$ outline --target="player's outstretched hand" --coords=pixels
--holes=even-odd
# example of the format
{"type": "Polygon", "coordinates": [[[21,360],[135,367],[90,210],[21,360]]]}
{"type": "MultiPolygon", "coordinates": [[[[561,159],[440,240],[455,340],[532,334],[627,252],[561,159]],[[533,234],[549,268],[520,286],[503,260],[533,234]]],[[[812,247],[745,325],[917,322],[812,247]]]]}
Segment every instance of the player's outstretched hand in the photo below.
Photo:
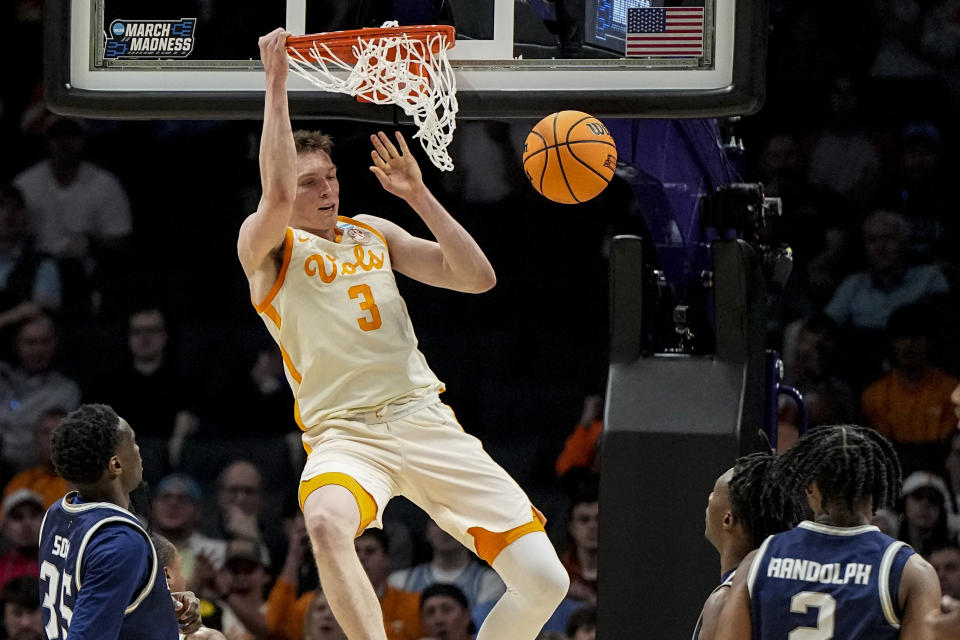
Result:
{"type": "Polygon", "coordinates": [[[286,39],[290,34],[282,28],[278,28],[268,34],[259,38],[258,44],[265,71],[268,77],[280,77],[285,78],[288,70],[288,60],[286,48],[286,39]]]}
{"type": "Polygon", "coordinates": [[[180,630],[185,636],[198,630],[202,624],[202,620],[199,610],[199,600],[193,592],[187,591],[182,592],[175,592],[171,594],[174,600],[174,606],[180,630]]]}
{"type": "Polygon", "coordinates": [[[960,602],[948,596],[944,596],[942,602],[942,610],[932,612],[926,616],[926,622],[931,633],[930,637],[934,640],[955,640],[960,638],[960,602]]]}
{"type": "Polygon", "coordinates": [[[386,191],[403,199],[407,199],[418,194],[423,187],[422,175],[416,160],[410,151],[404,138],[400,132],[396,131],[397,147],[384,132],[380,131],[375,135],[370,138],[374,148],[371,152],[373,164],[370,168],[386,191]]]}

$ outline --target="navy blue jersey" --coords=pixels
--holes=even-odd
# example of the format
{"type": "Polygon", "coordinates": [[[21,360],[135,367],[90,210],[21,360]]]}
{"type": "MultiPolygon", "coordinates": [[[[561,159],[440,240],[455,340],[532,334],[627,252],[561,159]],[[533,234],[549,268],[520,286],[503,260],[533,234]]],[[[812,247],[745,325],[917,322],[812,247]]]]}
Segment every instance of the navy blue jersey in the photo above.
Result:
{"type": "Polygon", "coordinates": [[[753,637],[760,640],[787,640],[798,635],[808,638],[842,638],[846,640],[896,640],[900,626],[899,585],[904,566],[914,552],[910,547],[883,534],[873,525],[843,528],[804,521],[792,530],[769,537],[758,550],[748,576],[753,637]]]}
{"type": "Polygon", "coordinates": [[[154,549],[145,530],[131,513],[114,504],[102,502],[84,503],[75,491],[54,504],[47,512],[41,525],[39,554],[40,566],[40,592],[45,633],[48,639],[91,640],[178,640],[179,633],[172,600],[154,549]]]}
{"type": "MultiPolygon", "coordinates": [[[[711,596],[719,590],[725,588],[729,588],[732,586],[733,578],[735,577],[736,569],[732,569],[721,576],[721,583],[711,591],[711,596]]],[[[692,640],[699,640],[703,622],[703,610],[698,619],[693,633],[692,640]]]]}

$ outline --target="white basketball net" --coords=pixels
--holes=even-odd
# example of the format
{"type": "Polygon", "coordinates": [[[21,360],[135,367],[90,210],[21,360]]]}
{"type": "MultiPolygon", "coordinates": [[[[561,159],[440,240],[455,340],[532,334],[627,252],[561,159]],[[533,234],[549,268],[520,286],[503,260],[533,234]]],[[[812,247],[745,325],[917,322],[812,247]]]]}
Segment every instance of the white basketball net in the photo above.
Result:
{"type": "MultiPolygon", "coordinates": [[[[325,91],[348,94],[375,104],[394,104],[402,108],[406,115],[413,118],[419,129],[415,136],[435,166],[446,172],[455,168],[446,148],[452,140],[458,106],[456,98],[455,75],[447,57],[448,41],[444,34],[429,35],[425,43],[401,34],[397,36],[379,36],[369,39],[358,37],[352,51],[358,62],[354,65],[348,64],[335,55],[324,42],[315,42],[310,49],[311,60],[292,48],[287,48],[290,67],[293,72],[325,91]],[[334,71],[348,71],[347,75],[335,75],[334,71]]],[[[397,27],[398,22],[385,22],[382,27],[397,27]]]]}

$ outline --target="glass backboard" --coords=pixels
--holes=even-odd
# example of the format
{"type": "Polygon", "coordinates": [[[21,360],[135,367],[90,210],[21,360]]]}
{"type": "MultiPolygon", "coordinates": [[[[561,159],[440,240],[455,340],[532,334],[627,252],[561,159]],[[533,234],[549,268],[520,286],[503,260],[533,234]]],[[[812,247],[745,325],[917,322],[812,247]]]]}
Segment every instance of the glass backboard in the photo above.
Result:
{"type": "MultiPolygon", "coordinates": [[[[449,54],[456,73],[460,118],[536,117],[564,109],[577,109],[602,117],[698,117],[743,114],[756,111],[762,102],[767,29],[765,0],[394,0],[265,0],[247,3],[234,0],[46,0],[44,56],[47,98],[54,111],[87,116],[142,118],[256,118],[262,115],[263,75],[256,38],[281,25],[294,34],[377,26],[392,18],[403,24],[452,24],[457,30],[456,44],[449,54]]],[[[404,121],[403,113],[392,107],[360,104],[347,96],[321,92],[302,79],[290,77],[291,109],[296,117],[347,118],[380,122],[404,121]]]]}

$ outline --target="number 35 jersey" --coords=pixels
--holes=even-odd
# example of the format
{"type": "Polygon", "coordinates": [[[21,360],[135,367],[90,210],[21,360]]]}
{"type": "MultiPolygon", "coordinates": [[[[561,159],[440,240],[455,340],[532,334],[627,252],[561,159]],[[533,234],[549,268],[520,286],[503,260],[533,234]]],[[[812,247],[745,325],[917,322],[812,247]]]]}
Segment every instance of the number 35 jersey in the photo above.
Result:
{"type": "Polygon", "coordinates": [[[914,552],[910,547],[883,534],[873,525],[843,528],[805,521],[789,531],[769,537],[760,547],[748,574],[748,582],[754,637],[759,640],[787,640],[791,638],[862,640],[895,640],[899,635],[900,622],[899,587],[904,566],[914,552]]]}
{"type": "Polygon", "coordinates": [[[375,229],[351,218],[339,217],[334,242],[302,230],[287,228],[279,274],[269,294],[254,306],[281,349],[286,376],[295,396],[295,416],[302,429],[309,430],[332,418],[343,418],[391,403],[403,403],[443,389],[420,352],[407,309],[399,293],[391,265],[386,239],[375,229]]]}

